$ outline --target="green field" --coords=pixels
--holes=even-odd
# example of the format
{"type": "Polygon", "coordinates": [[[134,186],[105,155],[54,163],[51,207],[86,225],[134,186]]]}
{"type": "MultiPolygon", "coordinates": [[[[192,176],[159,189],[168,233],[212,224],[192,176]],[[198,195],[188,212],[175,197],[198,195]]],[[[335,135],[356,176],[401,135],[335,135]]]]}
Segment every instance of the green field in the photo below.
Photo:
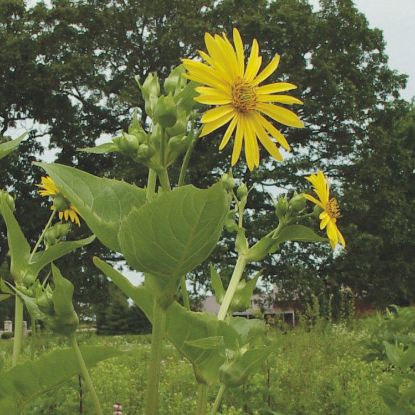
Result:
{"type": "MultiPolygon", "coordinates": [[[[364,359],[368,352],[363,343],[370,335],[370,319],[355,322],[353,329],[343,324],[336,325],[322,321],[311,329],[300,327],[285,332],[272,329],[269,336],[275,341],[275,350],[266,366],[245,385],[227,392],[221,408],[221,414],[321,414],[380,415],[389,413],[378,393],[379,385],[391,376],[384,362],[377,360],[369,362],[364,359]]],[[[149,353],[149,336],[99,336],[82,334],[80,338],[80,344],[102,344],[111,345],[124,352],[121,356],[102,362],[92,370],[92,376],[106,414],[112,414],[112,403],[121,402],[125,415],[142,414],[146,377],[146,366],[149,353]]],[[[190,364],[181,358],[172,346],[166,346],[162,366],[161,401],[160,414],[178,415],[194,413],[196,401],[196,387],[190,364]]],[[[48,392],[26,408],[25,414],[37,415],[46,414],[72,415],[80,413],[91,414],[93,410],[87,393],[82,388],[82,400],[78,378],[74,378],[59,389],[48,392]]],[[[58,337],[43,336],[35,341],[31,338],[26,339],[24,354],[28,359],[33,355],[39,355],[49,350],[64,346],[64,342],[58,337]]],[[[10,355],[12,344],[10,340],[0,340],[0,368],[4,371],[10,364],[10,355]]],[[[210,403],[214,400],[217,388],[210,388],[210,403]]]]}

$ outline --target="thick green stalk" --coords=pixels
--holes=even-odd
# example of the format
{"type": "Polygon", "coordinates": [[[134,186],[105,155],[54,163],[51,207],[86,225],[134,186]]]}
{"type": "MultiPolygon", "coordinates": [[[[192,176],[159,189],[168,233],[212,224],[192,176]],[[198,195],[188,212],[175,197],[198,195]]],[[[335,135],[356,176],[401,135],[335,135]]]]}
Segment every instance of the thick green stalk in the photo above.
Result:
{"type": "Polygon", "coordinates": [[[15,324],[14,331],[13,351],[12,362],[12,367],[16,366],[21,353],[23,338],[23,302],[18,295],[15,295],[15,317],[14,326],[15,324]]]}
{"type": "Polygon", "coordinates": [[[221,385],[215,400],[214,404],[212,408],[211,415],[215,415],[217,412],[220,406],[222,399],[224,393],[226,388],[224,384],[221,385]]]}
{"type": "Polygon", "coordinates": [[[103,413],[99,399],[94,388],[92,380],[90,376],[84,360],[78,345],[75,335],[73,334],[70,338],[70,343],[73,348],[77,358],[81,374],[88,389],[90,393],[95,407],[95,411],[97,415],[103,415],[103,413]]]}
{"type": "Polygon", "coordinates": [[[218,314],[218,319],[223,320],[225,319],[231,303],[234,295],[247,263],[246,259],[244,255],[239,255],[237,262],[232,275],[231,280],[227,289],[221,305],[218,314]]]}
{"type": "Polygon", "coordinates": [[[207,404],[207,395],[208,389],[207,385],[203,384],[199,384],[198,387],[198,395],[197,402],[196,415],[204,415],[206,414],[207,404]]]}
{"type": "Polygon", "coordinates": [[[169,177],[167,171],[167,169],[166,168],[160,171],[159,171],[158,175],[161,186],[163,189],[163,191],[170,191],[171,189],[171,187],[169,177]]]}
{"type": "Polygon", "coordinates": [[[159,305],[156,299],[154,299],[153,308],[152,331],[151,351],[150,360],[148,371],[148,380],[146,398],[145,415],[156,415],[158,412],[159,392],[160,370],[161,355],[166,321],[166,312],[159,305]]]}
{"type": "Polygon", "coordinates": [[[146,193],[146,197],[147,201],[151,201],[153,199],[155,192],[157,178],[157,174],[156,171],[150,168],[149,170],[147,184],[146,193]]]}

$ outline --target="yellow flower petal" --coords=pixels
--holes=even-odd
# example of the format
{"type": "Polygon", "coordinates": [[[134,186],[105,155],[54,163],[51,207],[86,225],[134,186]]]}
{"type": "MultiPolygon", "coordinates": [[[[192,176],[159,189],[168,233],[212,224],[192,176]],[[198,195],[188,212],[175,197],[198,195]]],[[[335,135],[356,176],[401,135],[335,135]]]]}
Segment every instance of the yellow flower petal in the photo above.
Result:
{"type": "Polygon", "coordinates": [[[209,110],[205,112],[201,119],[202,124],[203,123],[208,123],[216,120],[234,111],[233,107],[230,105],[225,105],[223,106],[217,107],[209,110]]]}
{"type": "Polygon", "coordinates": [[[257,116],[259,121],[273,138],[275,138],[277,141],[285,150],[290,151],[291,149],[286,139],[283,134],[274,127],[269,121],[265,119],[262,115],[258,114],[257,116]]]}
{"type": "Polygon", "coordinates": [[[199,137],[201,138],[219,128],[228,122],[234,117],[234,113],[232,112],[228,112],[230,113],[227,113],[221,117],[211,122],[207,123],[204,124],[201,132],[199,137]]]}
{"type": "Polygon", "coordinates": [[[244,50],[242,40],[238,30],[235,27],[233,30],[233,38],[235,46],[236,53],[238,64],[238,73],[240,77],[243,77],[244,73],[244,67],[245,63],[244,50]]]}
{"type": "Polygon", "coordinates": [[[303,122],[299,119],[295,113],[285,108],[277,106],[272,104],[262,103],[258,103],[257,107],[259,111],[260,111],[272,118],[276,121],[282,124],[293,127],[301,128],[305,127],[304,126],[303,122]]]}
{"type": "Polygon", "coordinates": [[[284,92],[298,88],[297,87],[297,86],[293,84],[284,82],[277,82],[279,83],[274,83],[258,87],[257,87],[256,91],[258,95],[263,94],[269,94],[273,93],[284,92]]]}
{"type": "Polygon", "coordinates": [[[265,67],[263,71],[261,71],[259,75],[253,80],[253,85],[257,85],[262,82],[275,72],[279,64],[280,59],[280,55],[276,54],[269,64],[265,67]]]}
{"type": "Polygon", "coordinates": [[[262,60],[262,58],[258,56],[259,47],[256,39],[254,39],[252,44],[251,53],[249,57],[244,77],[248,82],[253,80],[257,73],[260,67],[262,60]]]}
{"type": "Polygon", "coordinates": [[[290,105],[295,104],[303,104],[303,102],[297,98],[287,95],[276,95],[264,94],[262,95],[258,95],[257,99],[259,103],[260,102],[276,102],[290,105]]]}
{"type": "Polygon", "coordinates": [[[235,140],[232,154],[231,165],[235,165],[240,156],[241,151],[242,147],[243,135],[243,130],[241,120],[237,124],[235,140]]]}
{"type": "Polygon", "coordinates": [[[280,161],[284,160],[278,148],[274,142],[271,139],[266,132],[264,128],[258,120],[258,115],[255,119],[256,125],[256,132],[261,143],[270,155],[275,159],[279,161],[280,161]]]}
{"type": "Polygon", "coordinates": [[[230,122],[228,127],[219,146],[219,150],[223,150],[223,149],[227,144],[231,136],[234,131],[238,121],[238,115],[235,115],[231,122],[230,122]]]}

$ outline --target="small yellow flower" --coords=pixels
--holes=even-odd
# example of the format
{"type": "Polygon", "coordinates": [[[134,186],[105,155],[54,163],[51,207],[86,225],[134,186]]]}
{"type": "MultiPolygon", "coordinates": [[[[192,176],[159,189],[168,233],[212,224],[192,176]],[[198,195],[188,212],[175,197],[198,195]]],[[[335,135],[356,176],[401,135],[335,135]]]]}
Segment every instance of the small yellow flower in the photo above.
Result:
{"type": "Polygon", "coordinates": [[[213,105],[217,106],[205,112],[200,122],[204,123],[200,138],[229,123],[219,147],[220,151],[226,146],[235,130],[236,130],[231,162],[233,166],[238,160],[244,143],[246,161],[250,170],[259,166],[259,151],[258,140],[268,152],[272,156],[277,160],[282,160],[282,156],[272,137],[285,149],[289,151],[290,147],[286,139],[265,116],[283,125],[302,128],[303,124],[296,114],[289,110],[273,103],[287,104],[302,104],[301,100],[288,95],[274,94],[295,89],[295,85],[285,82],[278,82],[260,86],[260,84],[272,75],[278,67],[280,56],[276,55],[263,70],[259,72],[262,61],[262,57],[258,55],[259,49],[257,40],[254,39],[246,67],[243,43],[238,30],[233,29],[233,46],[226,36],[205,34],[205,42],[208,53],[199,50],[200,56],[206,63],[183,58],[183,63],[187,70],[187,78],[203,85],[195,89],[200,95],[194,99],[202,104],[213,105]]]}
{"type": "Polygon", "coordinates": [[[317,174],[313,174],[305,178],[312,184],[318,199],[310,195],[306,194],[304,196],[323,210],[319,216],[320,220],[320,230],[326,228],[327,234],[332,248],[334,249],[337,245],[339,243],[345,247],[345,241],[343,236],[339,230],[336,223],[338,218],[340,217],[340,210],[338,202],[335,198],[330,198],[329,191],[329,184],[324,174],[319,170],[317,174]]]}
{"type": "Polygon", "coordinates": [[[70,220],[74,223],[80,226],[79,213],[78,209],[65,198],[60,192],[54,181],[48,176],[41,178],[41,184],[35,185],[41,188],[38,192],[41,196],[46,197],[51,197],[54,203],[51,208],[53,210],[58,210],[59,218],[60,219],[70,220]]]}

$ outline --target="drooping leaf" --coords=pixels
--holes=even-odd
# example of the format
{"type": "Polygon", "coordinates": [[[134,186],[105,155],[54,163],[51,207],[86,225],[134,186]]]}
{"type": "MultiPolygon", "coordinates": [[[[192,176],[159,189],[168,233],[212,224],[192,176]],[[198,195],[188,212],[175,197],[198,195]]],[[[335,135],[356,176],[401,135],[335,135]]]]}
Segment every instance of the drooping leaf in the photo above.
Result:
{"type": "Polygon", "coordinates": [[[152,202],[132,211],[122,222],[119,234],[119,241],[121,249],[128,263],[137,270],[161,277],[175,277],[183,275],[192,270],[206,259],[214,248],[221,234],[224,220],[228,209],[227,196],[223,186],[219,183],[205,190],[198,189],[192,186],[183,186],[171,192],[163,193],[152,202]]]}
{"type": "Polygon", "coordinates": [[[86,246],[95,240],[95,235],[81,240],[60,242],[47,248],[46,250],[38,252],[33,256],[32,260],[29,265],[34,275],[36,275],[48,264],[62,257],[80,247],[86,246]]]}
{"type": "Polygon", "coordinates": [[[78,151],[83,152],[97,154],[104,154],[116,152],[120,152],[118,147],[115,143],[111,142],[108,143],[104,143],[94,147],[90,147],[77,149],[78,151]]]}
{"type": "Polygon", "coordinates": [[[28,133],[24,133],[16,139],[5,142],[0,144],[0,160],[5,157],[17,148],[22,141],[23,141],[27,134],[28,133]]]}
{"type": "Polygon", "coordinates": [[[122,221],[130,212],[133,208],[137,208],[143,205],[146,199],[146,195],[144,190],[133,185],[121,181],[98,177],[74,168],[58,164],[36,163],[37,165],[41,166],[54,181],[62,193],[79,211],[82,218],[101,242],[109,248],[116,251],[121,252],[117,237],[118,230],[122,221]]]}
{"type": "Polygon", "coordinates": [[[245,383],[249,375],[257,372],[273,350],[272,347],[259,347],[261,348],[252,349],[247,351],[230,362],[223,365],[220,370],[220,379],[222,383],[228,387],[236,387],[245,383]]]}
{"type": "MultiPolygon", "coordinates": [[[[60,385],[80,372],[77,359],[73,349],[62,349],[50,352],[33,361],[29,361],[18,365],[6,372],[3,372],[0,378],[0,413],[10,415],[20,415],[22,409],[25,405],[36,397],[60,385]]],[[[111,347],[103,346],[83,346],[81,351],[87,366],[91,367],[106,359],[117,356],[122,353],[111,347]]]]}

